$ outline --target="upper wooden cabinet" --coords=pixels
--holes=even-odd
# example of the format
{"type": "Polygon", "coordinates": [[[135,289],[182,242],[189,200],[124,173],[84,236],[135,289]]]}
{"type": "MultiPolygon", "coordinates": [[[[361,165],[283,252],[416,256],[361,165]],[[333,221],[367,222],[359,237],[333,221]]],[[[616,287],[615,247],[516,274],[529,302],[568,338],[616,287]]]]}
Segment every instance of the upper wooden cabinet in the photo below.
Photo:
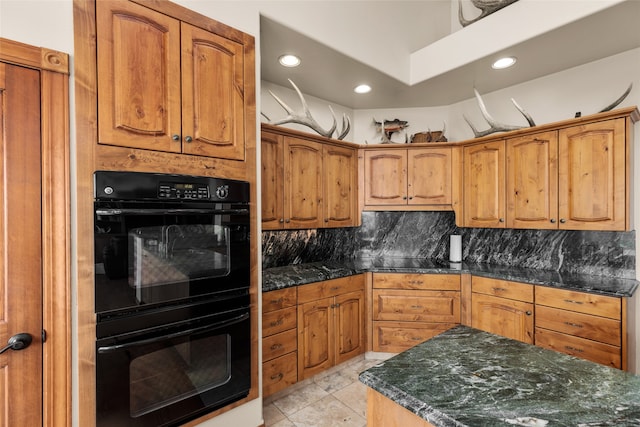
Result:
{"type": "Polygon", "coordinates": [[[451,210],[453,199],[452,185],[453,177],[452,147],[443,147],[425,148],[414,147],[405,149],[377,149],[364,151],[364,200],[365,210],[387,209],[390,205],[405,209],[409,206],[421,209],[436,210],[451,210]]]}
{"type": "Polygon", "coordinates": [[[244,48],[243,44],[183,22],[137,4],[125,1],[97,1],[96,6],[98,94],[98,142],[103,144],[237,160],[245,160],[244,48]]]}
{"type": "Polygon", "coordinates": [[[261,142],[262,154],[261,178],[262,182],[262,226],[263,230],[356,226],[359,222],[359,214],[357,210],[357,152],[355,148],[290,135],[285,131],[263,129],[261,142]]]}

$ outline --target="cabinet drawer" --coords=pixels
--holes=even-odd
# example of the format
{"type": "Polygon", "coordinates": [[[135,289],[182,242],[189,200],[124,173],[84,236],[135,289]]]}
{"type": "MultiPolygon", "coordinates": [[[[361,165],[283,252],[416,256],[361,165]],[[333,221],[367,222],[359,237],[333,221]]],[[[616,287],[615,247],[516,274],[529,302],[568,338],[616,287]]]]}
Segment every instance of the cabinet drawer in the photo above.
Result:
{"type": "Polygon", "coordinates": [[[550,349],[577,357],[619,369],[621,368],[621,351],[620,347],[614,346],[548,330],[540,328],[535,328],[535,335],[536,345],[545,348],[550,349]]]}
{"type": "Polygon", "coordinates": [[[460,291],[460,274],[410,274],[388,273],[373,273],[373,287],[381,289],[405,289],[428,290],[445,290],[460,291]]]}
{"type": "Polygon", "coordinates": [[[542,306],[536,308],[535,326],[596,341],[616,346],[621,346],[621,322],[616,320],[558,309],[542,306]]]}
{"type": "Polygon", "coordinates": [[[364,275],[362,274],[352,276],[330,280],[304,285],[298,287],[298,303],[300,304],[324,298],[331,297],[349,292],[364,290],[364,275]]]}
{"type": "Polygon", "coordinates": [[[263,338],[262,349],[263,347],[263,361],[267,361],[283,355],[297,350],[297,330],[296,328],[263,338]]]}
{"type": "Polygon", "coordinates": [[[297,287],[290,287],[283,289],[271,291],[262,294],[263,313],[266,313],[280,309],[297,305],[297,287]]]}
{"type": "Polygon", "coordinates": [[[575,291],[536,286],[536,304],[589,314],[619,320],[621,320],[621,302],[620,298],[598,295],[575,291]]]}
{"type": "Polygon", "coordinates": [[[521,283],[482,277],[474,276],[472,279],[472,291],[475,292],[521,301],[532,303],[534,299],[534,286],[532,285],[521,283]]]}
{"type": "Polygon", "coordinates": [[[380,320],[442,322],[460,323],[460,292],[450,291],[426,291],[404,290],[381,290],[373,289],[373,320],[380,320]]]}
{"type": "Polygon", "coordinates": [[[264,314],[263,315],[263,323],[262,327],[263,337],[269,336],[289,329],[296,328],[297,320],[296,311],[296,307],[290,307],[264,314]]]}
{"type": "Polygon", "coordinates": [[[263,397],[268,396],[287,387],[296,383],[297,381],[297,352],[293,352],[264,363],[263,364],[263,397]]]}
{"type": "Polygon", "coordinates": [[[398,353],[403,351],[437,335],[457,325],[456,323],[430,323],[408,322],[373,322],[373,351],[398,353]]]}

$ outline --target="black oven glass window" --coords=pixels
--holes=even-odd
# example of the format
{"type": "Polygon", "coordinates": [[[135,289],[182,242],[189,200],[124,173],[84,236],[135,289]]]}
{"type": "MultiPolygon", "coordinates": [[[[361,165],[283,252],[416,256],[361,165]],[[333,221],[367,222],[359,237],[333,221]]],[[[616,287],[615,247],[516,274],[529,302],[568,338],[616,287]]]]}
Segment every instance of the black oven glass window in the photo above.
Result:
{"type": "Polygon", "coordinates": [[[230,338],[228,334],[193,338],[188,341],[150,351],[140,355],[133,355],[129,366],[130,390],[130,417],[136,418],[183,400],[206,392],[227,383],[231,377],[230,338]]]}

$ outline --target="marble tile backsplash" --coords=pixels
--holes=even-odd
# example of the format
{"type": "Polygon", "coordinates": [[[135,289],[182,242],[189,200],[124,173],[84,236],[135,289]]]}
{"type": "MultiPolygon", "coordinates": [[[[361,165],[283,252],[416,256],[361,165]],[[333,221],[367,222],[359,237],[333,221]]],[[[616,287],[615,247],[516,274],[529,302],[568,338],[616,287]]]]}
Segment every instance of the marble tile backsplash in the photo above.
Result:
{"type": "Polygon", "coordinates": [[[463,243],[463,261],[474,263],[484,263],[543,269],[563,272],[580,273],[635,279],[635,232],[606,232],[460,228],[456,227],[453,212],[362,212],[362,227],[353,228],[275,231],[262,232],[263,268],[328,260],[333,261],[365,257],[424,258],[448,262],[449,234],[461,234],[463,243]]]}

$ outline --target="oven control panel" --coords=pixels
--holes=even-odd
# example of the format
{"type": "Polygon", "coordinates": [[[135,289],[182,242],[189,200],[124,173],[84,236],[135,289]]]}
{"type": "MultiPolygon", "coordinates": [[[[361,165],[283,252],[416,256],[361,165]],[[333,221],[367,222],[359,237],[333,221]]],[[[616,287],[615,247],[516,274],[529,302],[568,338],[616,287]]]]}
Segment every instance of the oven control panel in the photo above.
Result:
{"type": "Polygon", "coordinates": [[[158,197],[162,199],[209,199],[210,194],[208,185],[193,183],[189,183],[183,182],[179,183],[175,182],[169,183],[164,182],[159,184],[158,189],[158,197]]]}

